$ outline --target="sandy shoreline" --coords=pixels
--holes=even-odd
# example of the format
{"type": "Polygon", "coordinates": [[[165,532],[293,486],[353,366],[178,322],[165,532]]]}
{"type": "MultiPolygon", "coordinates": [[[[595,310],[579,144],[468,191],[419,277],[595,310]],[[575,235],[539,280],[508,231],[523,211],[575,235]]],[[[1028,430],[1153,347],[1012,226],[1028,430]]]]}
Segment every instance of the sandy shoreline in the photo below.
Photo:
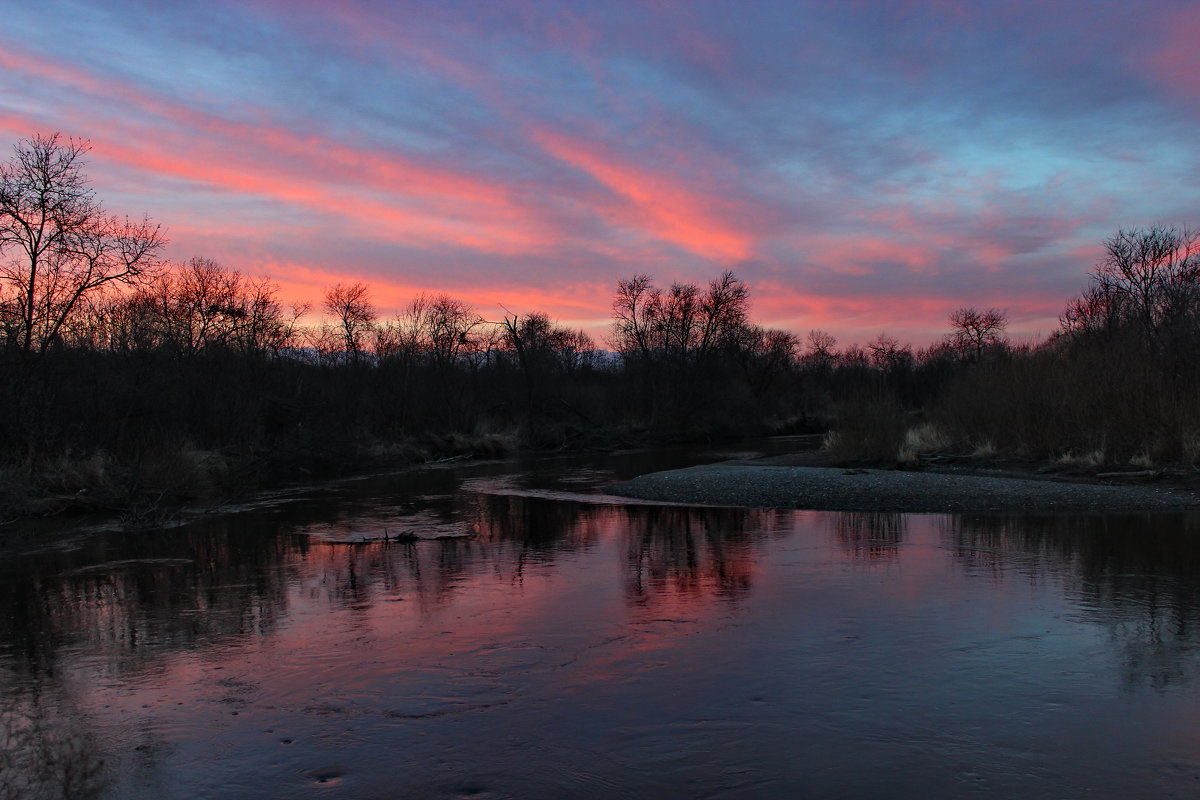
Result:
{"type": "Polygon", "coordinates": [[[1200,511],[1200,495],[1187,489],[1140,486],[1122,486],[932,472],[724,463],[647,474],[606,488],[607,493],[647,500],[695,504],[844,511],[935,513],[1121,513],[1200,511]]]}

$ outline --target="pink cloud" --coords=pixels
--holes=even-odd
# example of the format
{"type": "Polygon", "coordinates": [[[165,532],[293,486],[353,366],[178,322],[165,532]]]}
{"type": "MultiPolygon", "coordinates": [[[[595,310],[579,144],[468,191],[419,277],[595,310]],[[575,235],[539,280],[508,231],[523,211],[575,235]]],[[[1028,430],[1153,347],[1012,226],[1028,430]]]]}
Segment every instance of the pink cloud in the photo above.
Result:
{"type": "MultiPolygon", "coordinates": [[[[60,115],[80,130],[105,130],[105,137],[94,145],[95,155],[136,170],[201,182],[235,193],[249,193],[348,218],[372,235],[413,240],[417,245],[439,244],[502,253],[536,251],[559,237],[530,210],[513,199],[509,187],[499,182],[420,163],[391,152],[351,146],[322,137],[301,135],[277,126],[238,123],[165,101],[124,82],[99,78],[84,70],[66,67],[36,56],[9,51],[0,53],[0,67],[23,71],[96,98],[117,99],[169,124],[159,129],[91,116],[77,110],[63,110],[60,115]]],[[[45,121],[12,116],[4,124],[20,136],[43,126],[45,121]]]]}
{"type": "Polygon", "coordinates": [[[1192,98],[1200,98],[1200,52],[1197,48],[1197,43],[1200,39],[1200,8],[1193,7],[1178,11],[1159,26],[1162,44],[1145,56],[1147,69],[1157,78],[1179,93],[1192,98]]]}
{"type": "Polygon", "coordinates": [[[401,311],[418,295],[446,293],[475,307],[485,318],[497,320],[506,313],[521,315],[535,311],[545,312],[560,323],[574,327],[584,327],[595,336],[602,336],[607,330],[612,287],[595,283],[577,282],[543,285],[515,284],[498,275],[495,282],[458,287],[410,280],[394,280],[380,276],[345,272],[315,264],[267,259],[258,264],[258,271],[270,277],[280,290],[280,299],[288,303],[310,303],[317,310],[324,291],[337,282],[363,280],[371,287],[371,301],[385,317],[401,311]]]}
{"type": "Polygon", "coordinates": [[[533,138],[551,156],[585,173],[612,192],[621,201],[592,209],[611,223],[636,229],[695,254],[724,263],[730,263],[748,258],[754,253],[755,237],[734,222],[722,200],[692,189],[669,176],[626,163],[596,145],[540,129],[532,133],[533,138]]]}
{"type": "Polygon", "coordinates": [[[882,263],[903,265],[908,271],[919,272],[928,270],[936,263],[938,254],[936,244],[928,241],[907,241],[897,238],[886,238],[882,236],[838,236],[819,235],[804,238],[803,242],[807,261],[841,274],[856,275],[869,275],[878,271],[878,265],[882,263]]]}

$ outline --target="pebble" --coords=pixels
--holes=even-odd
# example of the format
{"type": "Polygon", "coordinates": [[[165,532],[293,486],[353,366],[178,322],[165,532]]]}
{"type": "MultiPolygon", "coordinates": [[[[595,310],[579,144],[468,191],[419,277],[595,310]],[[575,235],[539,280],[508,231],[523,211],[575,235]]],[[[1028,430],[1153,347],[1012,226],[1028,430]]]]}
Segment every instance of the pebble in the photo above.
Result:
{"type": "Polygon", "coordinates": [[[838,468],[717,464],[647,474],[606,488],[606,493],[646,500],[687,504],[822,510],[921,513],[1052,513],[1056,514],[1170,512],[1200,510],[1200,496],[1187,490],[1136,486],[1114,486],[1002,477],[885,470],[847,470],[838,468]]]}

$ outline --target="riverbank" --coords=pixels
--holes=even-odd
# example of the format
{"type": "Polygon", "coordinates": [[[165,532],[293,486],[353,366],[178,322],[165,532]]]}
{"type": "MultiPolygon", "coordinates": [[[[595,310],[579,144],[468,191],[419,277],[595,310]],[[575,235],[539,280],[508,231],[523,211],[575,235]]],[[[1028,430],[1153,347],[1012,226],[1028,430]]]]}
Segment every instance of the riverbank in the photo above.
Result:
{"type": "Polygon", "coordinates": [[[262,491],[423,466],[448,461],[510,457],[523,450],[514,433],[495,433],[470,436],[452,433],[368,445],[346,442],[337,448],[296,448],[266,452],[218,452],[185,446],[155,448],[135,460],[122,460],[101,451],[84,456],[69,455],[0,469],[0,524],[28,519],[79,516],[112,517],[129,529],[160,527],[188,509],[219,507],[262,491]]]}
{"type": "Polygon", "coordinates": [[[603,453],[694,445],[695,441],[612,428],[561,438],[551,447],[543,440],[532,442],[515,430],[471,435],[457,433],[433,434],[397,441],[366,444],[343,442],[339,448],[295,448],[267,453],[206,451],[186,446],[156,449],[132,464],[102,452],[84,456],[72,455],[9,467],[0,466],[0,528],[8,523],[69,517],[112,521],[129,530],[161,527],[183,516],[217,510],[264,492],[460,462],[570,453],[603,453]]]}
{"type": "Polygon", "coordinates": [[[637,499],[688,504],[843,511],[982,514],[1045,513],[1123,513],[1200,511],[1200,492],[1178,480],[1168,485],[1120,485],[1093,478],[1085,481],[998,468],[987,474],[950,469],[917,471],[836,467],[825,464],[819,453],[746,461],[739,461],[652,473],[605,488],[608,493],[637,499]]]}

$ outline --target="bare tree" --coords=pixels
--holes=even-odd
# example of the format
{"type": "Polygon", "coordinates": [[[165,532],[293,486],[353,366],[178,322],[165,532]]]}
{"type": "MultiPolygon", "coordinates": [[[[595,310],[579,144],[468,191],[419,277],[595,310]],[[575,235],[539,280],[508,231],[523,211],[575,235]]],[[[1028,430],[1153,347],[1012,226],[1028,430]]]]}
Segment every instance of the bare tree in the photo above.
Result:
{"type": "Polygon", "coordinates": [[[145,219],[139,222],[108,215],[96,199],[82,171],[84,155],[90,147],[86,142],[51,135],[22,140],[14,147],[14,157],[0,165],[0,324],[8,341],[27,357],[42,352],[58,339],[64,327],[89,297],[108,284],[135,284],[152,274],[160,264],[158,253],[166,241],[159,226],[145,219]]]}
{"type": "Polygon", "coordinates": [[[326,291],[323,302],[323,310],[336,320],[331,334],[346,355],[357,362],[373,329],[377,314],[370,300],[370,289],[363,281],[350,284],[338,283],[326,291]]]}
{"type": "Polygon", "coordinates": [[[1200,255],[1197,251],[1198,233],[1186,228],[1154,226],[1142,229],[1121,230],[1105,241],[1106,257],[1094,270],[1094,280],[1110,296],[1122,299],[1147,330],[1152,330],[1169,314],[1173,288],[1194,285],[1200,278],[1200,255]]]}
{"type": "Polygon", "coordinates": [[[573,375],[585,368],[594,366],[597,358],[596,344],[590,335],[580,329],[556,328],[554,334],[554,349],[561,370],[568,375],[573,375]]]}
{"type": "Polygon", "coordinates": [[[650,276],[641,274],[619,282],[613,304],[613,331],[610,343],[627,358],[636,355],[645,363],[664,360],[668,363],[680,364],[702,360],[716,351],[725,340],[736,336],[748,319],[749,289],[731,272],[726,272],[710,283],[706,292],[693,283],[673,283],[666,292],[652,285],[650,276]]]}
{"type": "Polygon", "coordinates": [[[952,312],[949,317],[952,328],[950,339],[950,344],[963,355],[979,361],[987,348],[1002,344],[1007,326],[1007,318],[1003,310],[991,308],[982,311],[973,307],[963,307],[952,312]]]}
{"type": "Polygon", "coordinates": [[[519,366],[524,379],[526,394],[526,420],[531,430],[536,423],[535,408],[537,391],[539,380],[544,369],[543,363],[551,350],[551,333],[554,326],[548,315],[536,312],[522,318],[516,315],[505,315],[503,319],[503,343],[516,354],[519,366]]]}
{"type": "Polygon", "coordinates": [[[136,294],[133,300],[152,319],[159,345],[169,347],[185,355],[192,355],[206,348],[230,346],[246,315],[241,303],[246,281],[239,271],[227,269],[211,259],[196,257],[177,268],[159,276],[136,294]]]}
{"type": "Polygon", "coordinates": [[[802,363],[807,367],[825,371],[832,367],[837,358],[837,339],[831,334],[821,329],[811,329],[806,337],[807,348],[802,358],[802,363]]]}
{"type": "Polygon", "coordinates": [[[376,338],[376,350],[379,355],[392,361],[404,364],[407,370],[418,363],[429,363],[441,370],[448,369],[461,355],[482,346],[487,346],[490,338],[488,331],[483,331],[483,337],[477,335],[487,326],[471,305],[444,294],[432,295],[420,294],[399,314],[379,329],[376,338]]]}
{"type": "Polygon", "coordinates": [[[708,291],[701,300],[702,329],[700,340],[697,345],[698,354],[702,357],[706,355],[719,345],[722,339],[735,334],[747,324],[749,313],[749,288],[730,271],[726,271],[718,278],[710,282],[708,291]]]}
{"type": "Polygon", "coordinates": [[[1092,284],[1082,296],[1070,302],[1060,319],[1065,333],[1111,331],[1124,326],[1132,326],[1147,344],[1157,347],[1164,330],[1191,327],[1200,305],[1200,234],[1188,228],[1153,226],[1119,231],[1104,242],[1105,257],[1092,271],[1092,284]]]}
{"type": "Polygon", "coordinates": [[[277,300],[277,286],[267,278],[253,279],[207,258],[194,258],[176,268],[158,273],[152,280],[131,293],[102,292],[84,302],[64,330],[63,339],[71,344],[126,352],[165,349],[185,357],[216,348],[260,355],[276,353],[295,344],[299,320],[308,310],[307,305],[291,306],[289,314],[277,300]]]}
{"type": "Polygon", "coordinates": [[[440,372],[445,372],[464,355],[474,351],[476,344],[474,334],[477,329],[484,325],[484,321],[472,305],[444,294],[432,295],[422,295],[416,298],[409,307],[408,313],[421,332],[424,351],[431,359],[440,372]]]}
{"type": "Polygon", "coordinates": [[[694,284],[673,283],[663,297],[656,326],[659,336],[658,345],[662,352],[668,355],[677,363],[683,363],[695,349],[703,327],[701,303],[699,288],[694,284]]]}
{"type": "Polygon", "coordinates": [[[866,350],[860,344],[853,343],[842,350],[838,357],[839,365],[843,367],[863,368],[868,366],[871,362],[871,358],[866,350]]]}
{"type": "Polygon", "coordinates": [[[282,350],[294,345],[298,337],[300,319],[310,311],[308,303],[291,304],[286,312],[277,297],[278,287],[268,278],[251,279],[245,284],[243,295],[238,304],[242,312],[242,323],[236,337],[239,349],[244,352],[259,353],[267,352],[277,354],[282,350]]]}
{"type": "Polygon", "coordinates": [[[876,338],[867,344],[870,365],[890,373],[903,369],[912,365],[914,359],[910,345],[900,343],[898,339],[882,331],[876,338]]]}
{"type": "Polygon", "coordinates": [[[1120,314],[1101,286],[1093,284],[1079,296],[1070,300],[1059,318],[1062,331],[1067,334],[1097,333],[1101,331],[1113,330],[1120,324],[1120,314]]]}
{"type": "Polygon", "coordinates": [[[806,337],[808,348],[807,354],[823,359],[833,359],[836,355],[837,339],[831,334],[821,329],[811,329],[806,337]]]}
{"type": "Polygon", "coordinates": [[[613,322],[611,345],[626,358],[636,355],[645,363],[651,362],[655,345],[655,333],[659,326],[660,308],[662,304],[662,292],[653,286],[651,275],[639,274],[631,278],[618,281],[617,292],[612,304],[613,322]]]}
{"type": "Polygon", "coordinates": [[[538,371],[572,375],[594,360],[595,343],[585,331],[559,327],[546,313],[534,312],[523,317],[506,315],[502,324],[502,345],[516,354],[522,370],[528,373],[538,371]]]}
{"type": "Polygon", "coordinates": [[[771,387],[795,362],[799,339],[791,332],[775,329],[766,329],[756,325],[743,324],[739,326],[734,349],[736,359],[744,374],[754,396],[761,399],[771,387]]]}

